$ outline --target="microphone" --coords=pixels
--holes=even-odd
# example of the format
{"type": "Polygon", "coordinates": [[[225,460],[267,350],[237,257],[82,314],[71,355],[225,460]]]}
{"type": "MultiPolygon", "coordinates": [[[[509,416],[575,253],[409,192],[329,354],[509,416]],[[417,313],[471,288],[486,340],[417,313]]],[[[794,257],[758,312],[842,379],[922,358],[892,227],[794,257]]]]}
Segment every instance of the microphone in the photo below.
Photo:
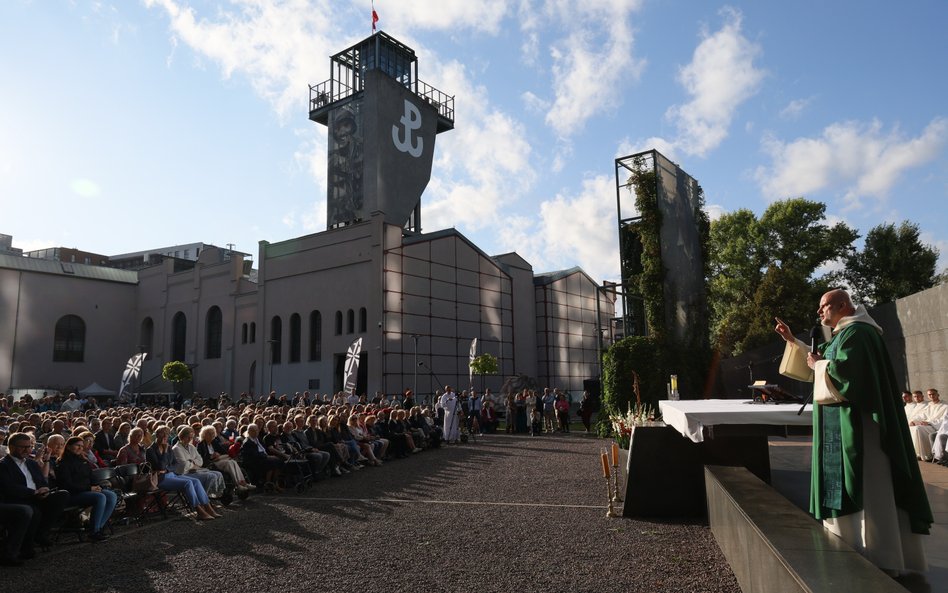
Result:
{"type": "Polygon", "coordinates": [[[822,331],[820,326],[815,326],[810,330],[810,335],[811,353],[815,353],[816,351],[817,338],[822,336],[822,331]]]}

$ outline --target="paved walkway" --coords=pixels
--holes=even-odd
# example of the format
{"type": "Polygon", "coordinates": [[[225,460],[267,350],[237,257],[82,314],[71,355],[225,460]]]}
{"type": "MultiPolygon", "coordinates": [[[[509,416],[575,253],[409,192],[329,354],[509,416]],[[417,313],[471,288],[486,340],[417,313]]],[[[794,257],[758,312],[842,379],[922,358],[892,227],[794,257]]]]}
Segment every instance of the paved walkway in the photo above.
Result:
{"type": "Polygon", "coordinates": [[[737,583],[706,525],[605,518],[605,488],[598,453],[607,442],[577,434],[538,437],[495,435],[480,438],[478,443],[447,447],[319,483],[304,495],[254,495],[247,503],[229,506],[223,519],[199,523],[184,519],[161,520],[141,528],[117,528],[115,537],[102,544],[64,544],[17,569],[0,570],[3,592],[123,592],[136,593],[202,591],[308,593],[315,591],[436,593],[441,592],[551,593],[621,591],[664,591],[739,592],[737,583]]]}
{"type": "MultiPolygon", "coordinates": [[[[929,564],[929,572],[926,576],[914,575],[898,580],[909,590],[918,593],[929,592],[948,593],[948,468],[925,462],[919,462],[935,521],[929,537],[924,538],[926,552],[929,564]]],[[[804,511],[808,510],[811,449],[809,437],[785,439],[777,438],[770,440],[773,486],[804,511]]]]}

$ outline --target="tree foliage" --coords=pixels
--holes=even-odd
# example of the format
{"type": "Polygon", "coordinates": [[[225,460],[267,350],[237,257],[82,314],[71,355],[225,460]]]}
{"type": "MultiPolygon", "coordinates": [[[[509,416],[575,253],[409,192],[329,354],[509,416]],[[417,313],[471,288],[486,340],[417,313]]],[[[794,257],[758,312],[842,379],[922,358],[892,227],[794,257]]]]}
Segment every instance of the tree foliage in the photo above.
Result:
{"type": "Polygon", "coordinates": [[[881,224],[870,230],[866,236],[863,251],[850,253],[845,259],[845,269],[833,276],[848,284],[858,299],[870,305],[885,303],[931,287],[935,282],[936,266],[939,254],[938,249],[921,243],[918,225],[904,221],[897,227],[893,224],[881,224]]]}
{"type": "Polygon", "coordinates": [[[162,369],[162,378],[167,381],[177,384],[190,380],[192,376],[190,369],[186,364],[180,361],[172,361],[165,364],[162,369]]]}
{"type": "Polygon", "coordinates": [[[489,353],[484,353],[474,358],[469,364],[469,366],[473,374],[480,375],[490,375],[497,374],[498,370],[498,359],[489,353]]]}
{"type": "Polygon", "coordinates": [[[709,297],[712,339],[716,348],[724,355],[732,355],[757,347],[772,338],[773,318],[778,316],[799,330],[812,325],[819,296],[829,285],[829,278],[813,278],[819,267],[850,254],[858,234],[842,222],[830,226],[825,223],[825,204],[797,198],[772,203],[759,219],[750,210],[742,209],[725,215],[712,223],[709,236],[709,297]]]}

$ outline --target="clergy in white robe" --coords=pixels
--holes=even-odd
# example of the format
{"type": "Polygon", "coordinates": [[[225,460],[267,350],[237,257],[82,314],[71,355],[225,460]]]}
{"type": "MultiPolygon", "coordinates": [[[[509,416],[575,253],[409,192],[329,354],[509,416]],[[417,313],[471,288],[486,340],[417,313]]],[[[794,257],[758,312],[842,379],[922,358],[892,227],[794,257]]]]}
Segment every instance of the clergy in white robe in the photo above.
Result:
{"type": "Polygon", "coordinates": [[[449,443],[456,443],[459,439],[459,421],[460,405],[456,394],[450,386],[445,386],[445,392],[439,400],[436,406],[444,411],[443,432],[443,439],[449,443]]]}
{"type": "Polygon", "coordinates": [[[921,411],[917,411],[909,421],[911,436],[917,457],[926,461],[931,461],[933,457],[932,444],[932,439],[948,414],[948,405],[940,401],[938,390],[928,389],[928,395],[930,402],[923,406],[921,411]]]}

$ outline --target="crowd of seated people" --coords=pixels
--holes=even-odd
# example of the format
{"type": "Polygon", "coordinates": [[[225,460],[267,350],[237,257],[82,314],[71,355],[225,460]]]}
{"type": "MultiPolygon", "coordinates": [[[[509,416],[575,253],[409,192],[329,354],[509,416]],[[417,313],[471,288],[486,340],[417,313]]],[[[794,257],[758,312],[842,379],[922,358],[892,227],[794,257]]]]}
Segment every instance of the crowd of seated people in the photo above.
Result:
{"type": "Polygon", "coordinates": [[[313,479],[341,476],[441,445],[441,428],[428,405],[404,409],[392,399],[378,398],[367,404],[365,396],[351,400],[343,394],[333,398],[277,397],[273,393],[264,401],[254,403],[244,396],[233,403],[222,394],[216,406],[94,408],[71,395],[57,407],[45,399],[14,403],[0,396],[0,565],[17,565],[36,556],[36,547],[47,547],[69,508],[89,509],[83,528],[90,541],[99,542],[108,539],[111,518],[121,497],[107,486],[94,482],[96,469],[134,465],[139,472],[155,472],[158,491],[182,498],[188,515],[207,522],[221,517],[219,499],[230,491],[247,495],[252,490],[281,493],[292,467],[299,463],[313,479]]]}

